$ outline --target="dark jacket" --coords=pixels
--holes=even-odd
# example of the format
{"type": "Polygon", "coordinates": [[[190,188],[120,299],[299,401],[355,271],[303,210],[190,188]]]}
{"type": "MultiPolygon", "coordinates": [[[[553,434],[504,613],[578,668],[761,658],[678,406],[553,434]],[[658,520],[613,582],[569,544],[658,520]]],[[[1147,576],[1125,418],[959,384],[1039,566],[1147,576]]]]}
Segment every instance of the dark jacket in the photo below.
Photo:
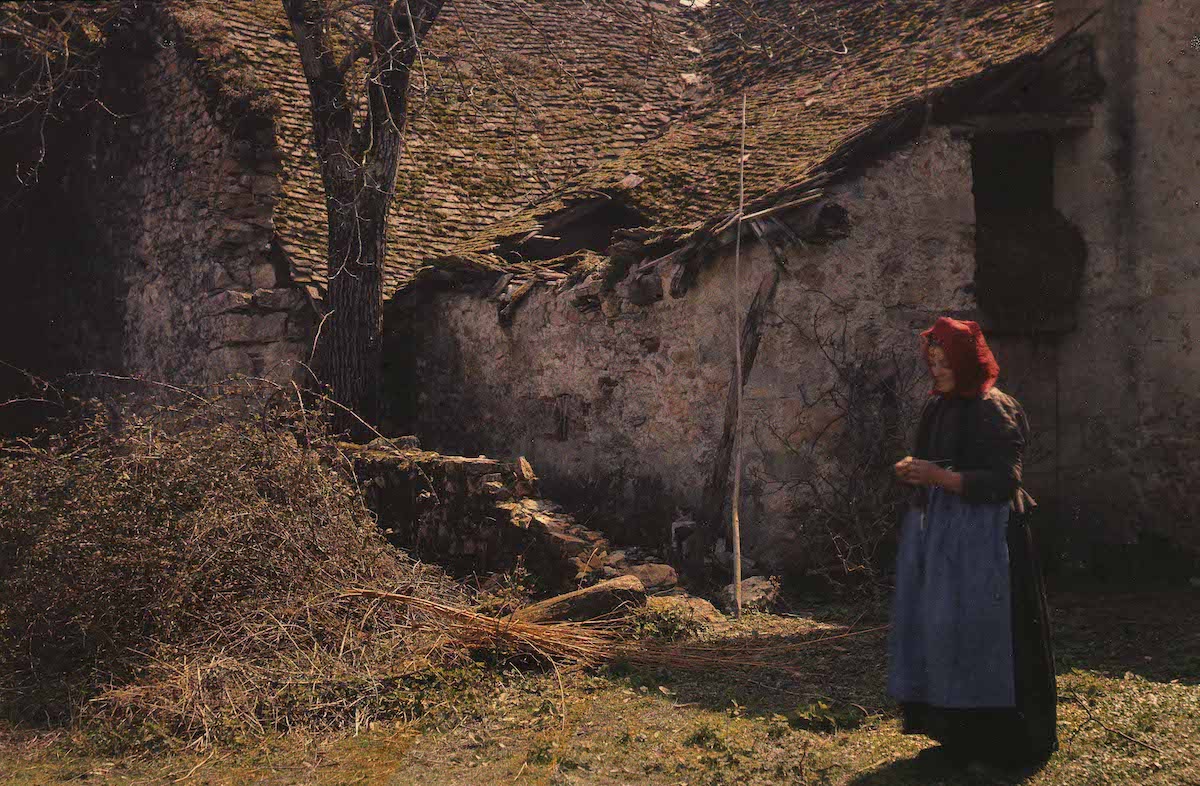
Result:
{"type": "Polygon", "coordinates": [[[962,474],[963,482],[962,497],[969,503],[992,503],[1008,500],[1015,511],[1022,514],[1037,504],[1022,486],[1022,457],[1031,432],[1023,409],[1017,400],[994,387],[980,396],[968,399],[931,395],[923,409],[918,427],[914,455],[918,458],[939,462],[962,474]]]}

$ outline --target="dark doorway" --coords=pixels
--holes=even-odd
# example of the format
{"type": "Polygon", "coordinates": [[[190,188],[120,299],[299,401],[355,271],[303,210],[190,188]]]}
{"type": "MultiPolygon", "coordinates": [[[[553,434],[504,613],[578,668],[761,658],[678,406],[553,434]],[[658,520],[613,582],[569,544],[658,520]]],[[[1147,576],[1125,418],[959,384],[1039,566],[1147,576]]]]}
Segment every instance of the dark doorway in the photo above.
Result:
{"type": "Polygon", "coordinates": [[[38,380],[60,387],[71,373],[93,370],[119,370],[123,316],[119,273],[105,251],[87,210],[84,183],[88,172],[85,124],[76,119],[48,123],[44,129],[14,128],[0,136],[0,274],[3,278],[5,297],[0,309],[0,402],[28,399],[0,407],[0,434],[24,433],[56,411],[56,406],[37,400],[55,398],[38,380]],[[28,165],[30,157],[41,154],[44,133],[45,158],[35,170],[28,165]]]}
{"type": "Polygon", "coordinates": [[[973,189],[976,214],[976,263],[975,290],[979,306],[991,317],[1015,328],[1036,330],[1048,323],[1071,319],[1082,280],[1086,249],[1081,233],[1054,207],[1054,144],[1051,136],[1043,132],[1020,133],[975,135],[972,142],[973,189]]]}

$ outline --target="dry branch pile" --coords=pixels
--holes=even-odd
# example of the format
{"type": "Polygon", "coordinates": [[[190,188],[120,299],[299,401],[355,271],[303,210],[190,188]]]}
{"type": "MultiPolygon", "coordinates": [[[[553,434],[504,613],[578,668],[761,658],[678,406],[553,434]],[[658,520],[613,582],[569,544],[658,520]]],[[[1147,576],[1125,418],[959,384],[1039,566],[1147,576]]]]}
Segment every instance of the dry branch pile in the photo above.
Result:
{"type": "Polygon", "coordinates": [[[218,391],[181,393],[151,406],[84,405],[67,427],[40,440],[0,443],[0,689],[0,705],[7,716],[62,722],[81,714],[203,741],[248,728],[286,728],[295,724],[342,727],[379,715],[419,712],[419,695],[403,688],[429,662],[444,666],[462,647],[447,646],[445,637],[415,632],[406,607],[338,596],[346,586],[376,586],[451,603],[462,602],[462,590],[433,569],[415,564],[385,542],[348,473],[335,469],[333,446],[316,417],[294,398],[264,406],[262,389],[248,383],[218,391]]]}

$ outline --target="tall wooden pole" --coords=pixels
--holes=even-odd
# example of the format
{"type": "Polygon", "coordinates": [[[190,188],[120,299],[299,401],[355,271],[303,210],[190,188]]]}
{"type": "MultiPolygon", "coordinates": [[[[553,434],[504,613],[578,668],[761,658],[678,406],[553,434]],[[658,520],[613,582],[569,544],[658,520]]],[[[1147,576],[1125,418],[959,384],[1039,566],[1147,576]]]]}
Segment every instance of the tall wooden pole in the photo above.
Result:
{"type": "Polygon", "coordinates": [[[736,372],[735,377],[738,382],[736,389],[737,398],[734,443],[734,478],[731,504],[736,617],[740,619],[742,608],[742,569],[739,515],[741,476],[741,420],[743,387],[741,383],[743,370],[742,342],[740,318],[740,254],[743,216],[744,212],[744,187],[746,124],[746,93],[743,92],[739,170],[739,206],[735,245],[733,296],[733,321],[735,344],[736,372]]]}

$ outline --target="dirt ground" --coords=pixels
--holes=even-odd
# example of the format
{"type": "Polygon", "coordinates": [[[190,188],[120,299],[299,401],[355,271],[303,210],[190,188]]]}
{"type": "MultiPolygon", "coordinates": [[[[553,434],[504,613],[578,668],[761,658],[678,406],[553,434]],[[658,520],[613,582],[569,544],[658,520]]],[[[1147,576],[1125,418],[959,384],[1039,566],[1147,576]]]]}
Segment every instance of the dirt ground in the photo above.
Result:
{"type": "MultiPolygon", "coordinates": [[[[1200,589],[1136,593],[1057,593],[1051,597],[1058,667],[1060,751],[1039,772],[1007,773],[986,769],[956,770],[920,752],[932,744],[924,738],[903,736],[884,692],[886,634],[876,631],[797,648],[791,663],[801,675],[768,671],[691,674],[612,667],[591,673],[503,673],[495,683],[465,696],[449,696],[421,721],[405,725],[379,724],[355,736],[317,737],[295,734],[227,749],[129,754],[114,758],[96,754],[80,734],[8,728],[0,732],[0,782],[23,786],[88,783],[137,784],[461,784],[470,786],[508,784],[833,784],[849,786],[898,786],[902,784],[1083,784],[1200,785],[1200,589]]],[[[748,635],[768,644],[793,644],[841,632],[864,631],[887,621],[882,610],[821,605],[784,615],[751,615],[705,635],[717,641],[748,635]]]]}

